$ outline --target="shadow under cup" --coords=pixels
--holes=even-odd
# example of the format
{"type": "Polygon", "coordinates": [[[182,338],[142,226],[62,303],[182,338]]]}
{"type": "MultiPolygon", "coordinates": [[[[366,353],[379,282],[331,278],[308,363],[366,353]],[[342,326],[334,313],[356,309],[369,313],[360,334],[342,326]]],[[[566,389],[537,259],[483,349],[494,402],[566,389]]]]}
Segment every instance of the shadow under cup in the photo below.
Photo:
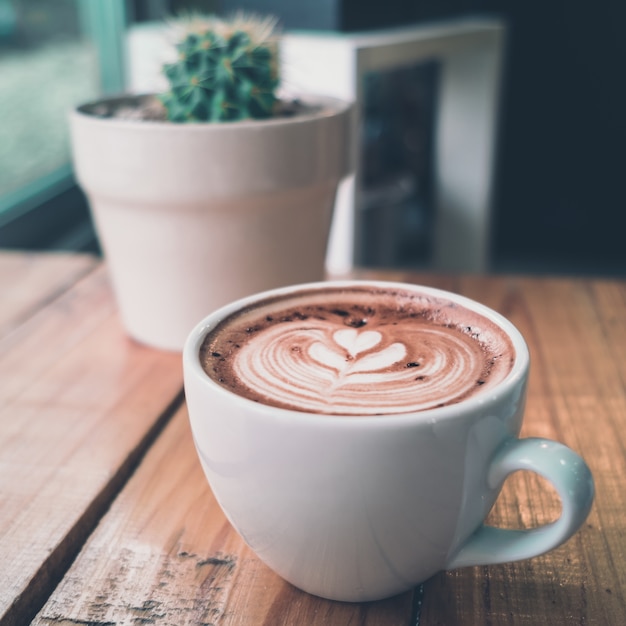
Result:
{"type": "Polygon", "coordinates": [[[591,473],[582,459],[566,446],[546,439],[518,439],[522,421],[529,365],[528,349],[520,333],[509,321],[487,307],[455,294],[430,288],[386,282],[336,281],[282,288],[240,300],[215,311],[196,326],[187,339],[183,356],[185,391],[193,437],[202,467],[218,501],[231,524],[264,563],[293,585],[315,595],[342,601],[365,601],[385,598],[409,589],[441,570],[472,565],[484,565],[529,558],[551,550],[567,540],[583,523],[591,507],[594,491],[591,473]],[[308,291],[366,285],[376,289],[392,289],[445,299],[493,321],[510,338],[516,355],[511,370],[500,383],[457,403],[433,409],[380,416],[324,415],[273,407],[238,396],[210,378],[201,367],[199,352],[205,337],[222,319],[267,298],[308,291]],[[551,482],[562,500],[562,513],[557,521],[530,530],[512,530],[489,527],[483,524],[508,474],[521,469],[536,472],[551,482]]]}

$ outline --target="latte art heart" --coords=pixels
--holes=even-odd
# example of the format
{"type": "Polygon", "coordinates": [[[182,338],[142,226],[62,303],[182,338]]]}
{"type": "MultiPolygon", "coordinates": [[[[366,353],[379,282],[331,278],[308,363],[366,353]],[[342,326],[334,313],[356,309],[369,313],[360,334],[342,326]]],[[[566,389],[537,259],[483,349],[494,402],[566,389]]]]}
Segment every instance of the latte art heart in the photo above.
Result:
{"type": "Polygon", "coordinates": [[[237,393],[266,404],[307,412],[343,415],[381,415],[418,411],[460,401],[484,385],[489,387],[509,372],[511,355],[503,356],[510,348],[501,332],[495,332],[495,325],[468,311],[460,311],[451,303],[413,298],[398,307],[398,295],[374,298],[375,306],[370,306],[371,294],[356,291],[342,295],[344,302],[334,298],[327,302],[328,294],[306,295],[306,302],[273,303],[226,322],[209,337],[203,348],[204,368],[210,376],[237,393]]]}
{"type": "Polygon", "coordinates": [[[309,356],[320,365],[336,369],[340,378],[362,371],[373,371],[382,370],[399,361],[406,356],[407,350],[403,343],[395,343],[378,351],[372,352],[363,356],[361,353],[378,345],[382,340],[381,332],[374,331],[360,331],[353,329],[344,329],[332,333],[332,339],[337,346],[328,346],[321,341],[312,344],[309,349],[309,356]],[[343,348],[343,352],[335,348],[343,348]]]}
{"type": "Polygon", "coordinates": [[[424,327],[403,328],[403,342],[376,331],[338,330],[330,332],[326,324],[308,323],[306,327],[270,328],[256,335],[239,351],[234,360],[234,371],[240,380],[246,381],[246,386],[282,405],[291,406],[310,412],[352,414],[377,414],[420,410],[448,401],[475,386],[481,375],[482,360],[476,359],[470,340],[442,328],[424,327]],[[407,359],[409,351],[405,342],[411,344],[411,359],[407,359]]]}

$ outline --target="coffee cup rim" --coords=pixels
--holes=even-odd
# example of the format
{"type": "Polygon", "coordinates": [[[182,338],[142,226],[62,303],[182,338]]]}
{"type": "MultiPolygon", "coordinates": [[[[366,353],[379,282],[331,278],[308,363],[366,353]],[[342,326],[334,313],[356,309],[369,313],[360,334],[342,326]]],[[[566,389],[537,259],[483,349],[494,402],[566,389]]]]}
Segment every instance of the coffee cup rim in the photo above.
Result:
{"type": "Polygon", "coordinates": [[[189,333],[183,348],[183,366],[185,377],[192,376],[212,389],[214,393],[222,395],[243,406],[254,407],[255,412],[275,420],[297,420],[311,422],[337,422],[353,424],[387,424],[420,421],[432,422],[458,417],[460,411],[464,413],[484,409],[503,396],[510,393],[528,373],[530,358],[528,346],[521,332],[508,318],[481,302],[455,292],[425,285],[382,280],[352,279],[343,279],[304,283],[282,287],[256,293],[231,302],[215,310],[203,318],[189,333]],[[350,415],[327,413],[316,413],[267,405],[244,397],[226,388],[215,381],[203,370],[199,356],[200,348],[206,336],[214,327],[233,313],[265,299],[314,290],[329,288],[367,287],[385,289],[392,289],[413,291],[440,298],[450,300],[483,316],[501,328],[511,340],[515,351],[513,364],[510,372],[492,388],[482,393],[478,393],[453,404],[414,411],[376,415],[350,415]]]}

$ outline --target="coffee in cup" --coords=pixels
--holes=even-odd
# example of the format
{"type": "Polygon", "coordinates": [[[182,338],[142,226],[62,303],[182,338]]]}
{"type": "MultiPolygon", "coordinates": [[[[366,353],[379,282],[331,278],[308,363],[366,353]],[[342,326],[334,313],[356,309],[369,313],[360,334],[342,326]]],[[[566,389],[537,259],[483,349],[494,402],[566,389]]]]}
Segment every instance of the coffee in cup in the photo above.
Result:
{"type": "Polygon", "coordinates": [[[514,359],[514,349],[508,336],[498,325],[476,312],[443,298],[404,289],[366,286],[329,287],[270,298],[239,311],[219,323],[207,336],[200,350],[201,365],[210,377],[235,393],[263,404],[306,412],[342,415],[379,415],[411,412],[449,405],[492,389],[510,372],[514,359]]]}
{"type": "Polygon", "coordinates": [[[554,549],[569,538],[583,523],[593,502],[593,481],[587,465],[574,451],[555,441],[537,438],[520,439],[530,358],[525,341],[513,324],[493,310],[457,294],[409,284],[382,282],[344,281],[298,285],[250,296],[211,313],[190,332],[183,354],[185,390],[192,433],[202,467],[218,501],[230,522],[262,561],[290,583],[310,593],[335,600],[362,601],[381,599],[409,589],[441,570],[526,559],[554,549]],[[524,531],[489,527],[484,522],[507,476],[518,470],[536,471],[554,486],[562,501],[562,515],[554,522],[524,531]]]}

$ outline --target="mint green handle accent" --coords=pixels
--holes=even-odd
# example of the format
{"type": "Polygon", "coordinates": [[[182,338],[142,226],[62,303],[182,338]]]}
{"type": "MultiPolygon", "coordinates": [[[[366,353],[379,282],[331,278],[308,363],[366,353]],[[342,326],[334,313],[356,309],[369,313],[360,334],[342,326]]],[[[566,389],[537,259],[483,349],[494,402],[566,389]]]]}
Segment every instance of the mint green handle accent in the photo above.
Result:
{"type": "Polygon", "coordinates": [[[527,530],[511,530],[483,525],[469,537],[446,565],[446,569],[469,566],[497,564],[530,558],[552,550],[568,540],[581,526],[589,513],[594,498],[594,486],[591,472],[582,458],[566,446],[551,440],[536,438],[507,440],[497,451],[488,472],[487,481],[490,489],[499,489],[509,474],[519,470],[529,470],[541,475],[552,483],[560,497],[562,504],[562,513],[557,521],[527,530]]]}

